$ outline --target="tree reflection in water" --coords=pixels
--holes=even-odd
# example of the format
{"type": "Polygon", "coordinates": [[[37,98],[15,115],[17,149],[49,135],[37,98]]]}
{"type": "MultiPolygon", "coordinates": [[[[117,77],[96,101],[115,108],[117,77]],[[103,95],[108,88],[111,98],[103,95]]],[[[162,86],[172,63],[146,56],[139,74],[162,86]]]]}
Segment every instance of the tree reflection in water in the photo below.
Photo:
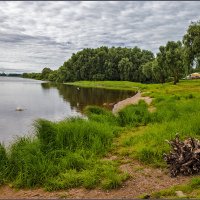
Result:
{"type": "Polygon", "coordinates": [[[82,88],[80,87],[63,84],[55,83],[41,83],[42,89],[47,90],[53,88],[57,88],[60,96],[66,101],[70,103],[71,109],[75,109],[80,112],[82,112],[85,106],[90,105],[94,105],[106,107],[110,109],[112,109],[115,103],[122,100],[132,96],[136,93],[134,91],[118,90],[114,90],[98,88],[82,88]]]}

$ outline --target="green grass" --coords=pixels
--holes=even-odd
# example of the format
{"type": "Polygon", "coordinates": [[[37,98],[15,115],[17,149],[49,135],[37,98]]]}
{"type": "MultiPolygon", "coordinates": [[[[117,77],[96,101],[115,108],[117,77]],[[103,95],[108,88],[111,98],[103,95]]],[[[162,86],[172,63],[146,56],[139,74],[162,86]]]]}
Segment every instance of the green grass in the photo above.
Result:
{"type": "Polygon", "coordinates": [[[167,189],[161,190],[157,192],[152,193],[151,197],[154,198],[181,198],[176,195],[176,191],[182,191],[185,196],[187,196],[184,198],[195,198],[199,199],[200,197],[200,179],[199,177],[195,177],[190,180],[188,184],[182,185],[173,186],[173,187],[167,189]]]}
{"type": "Polygon", "coordinates": [[[138,83],[135,83],[127,81],[76,81],[78,82],[66,83],[64,84],[77,86],[84,87],[88,87],[103,88],[107,89],[122,90],[128,90],[137,91],[138,89],[143,87],[142,84],[138,83]]]}
{"type": "Polygon", "coordinates": [[[87,116],[90,121],[93,121],[104,124],[108,124],[110,126],[114,126],[116,130],[116,126],[118,126],[119,122],[117,117],[112,114],[113,113],[108,110],[107,109],[96,106],[87,106],[84,111],[84,112],[87,116]]]}
{"type": "Polygon", "coordinates": [[[118,187],[121,186],[122,182],[128,178],[128,174],[123,174],[117,169],[116,165],[117,164],[110,161],[102,161],[94,160],[90,162],[89,161],[87,168],[83,170],[71,169],[67,170],[59,175],[58,177],[50,179],[46,185],[47,190],[51,191],[52,190],[68,189],[71,188],[83,186],[87,189],[92,189],[96,187],[97,186],[99,186],[104,189],[113,189],[118,187]]]}
{"type": "Polygon", "coordinates": [[[123,109],[118,112],[118,117],[119,125],[123,127],[126,126],[130,126],[135,127],[148,124],[149,123],[151,119],[150,118],[150,113],[149,113],[147,104],[143,101],[141,101],[136,105],[130,105],[123,109]]]}
{"type": "MultiPolygon", "coordinates": [[[[76,118],[72,118],[57,122],[52,122],[44,119],[40,119],[35,122],[36,133],[33,139],[24,137],[20,138],[12,144],[11,148],[6,152],[5,148],[1,145],[0,152],[1,164],[2,176],[1,183],[7,182],[18,188],[24,188],[43,187],[49,190],[54,190],[65,189],[82,186],[89,189],[100,186],[104,189],[110,189],[119,187],[128,176],[118,170],[118,163],[110,161],[103,161],[102,159],[105,154],[111,149],[113,138],[116,137],[119,128],[114,125],[111,126],[107,123],[102,122],[100,123],[92,120],[76,118]]],[[[100,113],[106,116],[107,112],[102,109],[100,113]]]]}
{"type": "Polygon", "coordinates": [[[110,126],[92,121],[85,120],[77,118],[78,119],[71,119],[62,121],[58,123],[54,123],[46,120],[39,120],[37,126],[37,136],[41,143],[41,148],[45,151],[57,149],[68,150],[72,152],[79,150],[91,151],[92,154],[99,155],[104,154],[109,146],[111,145],[112,139],[114,136],[113,131],[115,130],[110,128],[110,126]]]}
{"type": "Polygon", "coordinates": [[[1,185],[3,184],[7,174],[6,175],[7,171],[8,158],[6,154],[6,150],[4,146],[1,144],[0,145],[0,185],[1,185]]]}
{"type": "MultiPolygon", "coordinates": [[[[55,190],[72,188],[77,187],[84,187],[90,189],[97,187],[105,189],[110,189],[119,187],[128,177],[127,173],[123,173],[118,169],[120,162],[103,160],[103,157],[110,152],[115,151],[121,155],[125,155],[131,158],[137,159],[146,164],[158,167],[167,167],[163,159],[163,153],[168,153],[170,149],[169,145],[164,141],[174,138],[175,134],[179,132],[181,139],[192,136],[200,139],[200,80],[182,81],[176,86],[171,83],[163,84],[143,84],[127,82],[108,81],[88,82],[87,81],[75,83],[73,85],[89,87],[101,87],[113,89],[127,89],[134,90],[138,87],[144,94],[153,98],[152,106],[156,108],[155,112],[151,113],[148,110],[148,106],[141,100],[138,105],[132,105],[128,106],[122,110],[116,115],[105,109],[94,106],[88,106],[84,111],[88,119],[72,118],[57,122],[40,119],[35,122],[35,137],[24,137],[20,138],[12,144],[10,148],[6,150],[3,145],[0,145],[0,184],[8,183],[20,188],[25,187],[25,188],[42,187],[48,190],[55,190]],[[117,149],[113,142],[116,137],[118,142],[117,149]]],[[[170,190],[165,192],[170,196],[175,194],[170,190]]],[[[194,184],[199,185],[198,179],[194,184]]],[[[199,186],[195,186],[197,191],[199,186]]],[[[162,196],[164,193],[158,195],[162,196]]]]}
{"type": "MultiPolygon", "coordinates": [[[[129,155],[130,157],[135,158],[146,164],[158,167],[167,167],[163,159],[163,153],[167,153],[170,149],[169,145],[165,141],[166,139],[170,140],[170,139],[174,138],[176,133],[179,133],[182,140],[183,139],[189,137],[195,137],[200,139],[200,116],[199,112],[200,108],[200,80],[194,81],[182,81],[179,85],[175,86],[167,84],[165,85],[148,85],[150,94],[154,99],[152,104],[156,107],[156,111],[152,113],[145,112],[140,109],[141,114],[138,115],[143,119],[139,121],[146,120],[138,126],[145,125],[145,127],[141,127],[139,131],[134,129],[129,131],[129,133],[122,137],[119,141],[121,148],[119,152],[125,155],[129,155]]],[[[137,119],[134,119],[135,116],[134,111],[127,112],[128,119],[133,118],[135,123],[137,122],[137,119]]],[[[121,112],[123,112],[129,108],[127,107],[121,112]]]]}
{"type": "Polygon", "coordinates": [[[65,83],[65,84],[78,86],[83,87],[103,88],[110,89],[123,90],[127,90],[138,91],[138,89],[144,92],[148,92],[148,95],[152,93],[160,95],[170,93],[168,94],[175,93],[182,93],[189,94],[198,93],[197,89],[200,85],[200,81],[198,80],[180,80],[180,84],[175,85],[174,86],[172,82],[170,82],[163,84],[145,84],[133,82],[125,81],[81,81],[65,83]]]}

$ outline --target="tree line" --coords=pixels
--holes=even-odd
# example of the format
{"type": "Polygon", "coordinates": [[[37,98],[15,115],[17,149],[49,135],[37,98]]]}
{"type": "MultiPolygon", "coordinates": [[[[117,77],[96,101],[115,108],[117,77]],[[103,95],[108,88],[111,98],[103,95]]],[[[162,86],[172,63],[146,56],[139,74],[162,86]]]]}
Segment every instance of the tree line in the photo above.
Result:
{"type": "Polygon", "coordinates": [[[186,33],[183,37],[182,41],[170,41],[164,46],[160,46],[158,52],[155,56],[151,51],[143,50],[138,47],[131,48],[113,47],[109,48],[105,46],[93,49],[91,48],[87,48],[75,53],[61,66],[56,70],[52,70],[46,66],[41,73],[24,73],[23,78],[31,78],[56,82],[69,82],[83,80],[113,80],[130,81],[146,83],[164,83],[173,80],[174,84],[178,83],[180,79],[192,72],[200,70],[200,21],[197,22],[192,22],[189,26],[186,33]]]}
{"type": "Polygon", "coordinates": [[[23,75],[21,74],[15,73],[11,73],[7,74],[3,72],[4,73],[0,73],[0,76],[4,77],[8,76],[6,77],[21,77],[23,75]]]}

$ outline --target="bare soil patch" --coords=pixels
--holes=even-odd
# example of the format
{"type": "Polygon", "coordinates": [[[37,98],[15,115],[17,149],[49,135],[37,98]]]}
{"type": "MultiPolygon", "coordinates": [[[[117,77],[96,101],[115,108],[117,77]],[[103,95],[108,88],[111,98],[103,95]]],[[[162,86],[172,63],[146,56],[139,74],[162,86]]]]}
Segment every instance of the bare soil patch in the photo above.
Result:
{"type": "MultiPolygon", "coordinates": [[[[143,97],[141,93],[142,92],[138,92],[137,94],[132,97],[126,99],[121,101],[114,105],[112,112],[115,114],[122,109],[128,105],[135,104],[137,104],[140,100],[144,100],[148,105],[150,105],[152,101],[152,98],[151,98],[147,96],[143,97]]],[[[152,105],[149,110],[151,112],[153,112],[155,109],[156,108],[152,108],[152,105]]]]}

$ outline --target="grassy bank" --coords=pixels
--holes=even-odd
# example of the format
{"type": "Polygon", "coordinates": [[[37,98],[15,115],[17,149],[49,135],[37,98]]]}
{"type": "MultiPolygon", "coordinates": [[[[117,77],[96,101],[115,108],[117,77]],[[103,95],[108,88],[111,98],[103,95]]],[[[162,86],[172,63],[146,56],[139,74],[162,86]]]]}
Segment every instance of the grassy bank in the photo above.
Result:
{"type": "Polygon", "coordinates": [[[169,151],[169,147],[165,140],[174,138],[175,134],[179,133],[182,139],[189,136],[193,137],[200,138],[200,116],[199,112],[200,108],[200,80],[194,81],[183,81],[178,85],[176,86],[168,84],[166,85],[148,85],[146,91],[150,92],[147,94],[153,98],[154,98],[153,104],[156,108],[156,112],[150,114],[150,123],[146,126],[136,130],[130,130],[128,134],[122,136],[121,140],[121,149],[118,151],[122,154],[127,155],[136,158],[145,163],[156,166],[165,166],[163,159],[163,153],[169,151]]]}
{"type": "Polygon", "coordinates": [[[138,89],[143,87],[142,84],[138,83],[135,83],[127,81],[79,81],[75,82],[66,83],[64,84],[71,85],[72,85],[80,87],[84,87],[91,88],[89,87],[100,88],[110,89],[119,90],[132,90],[137,91],[138,89]]]}
{"type": "Polygon", "coordinates": [[[119,116],[115,116],[109,111],[99,107],[91,106],[86,108],[85,112],[89,119],[72,118],[57,122],[53,122],[41,119],[35,122],[35,137],[23,137],[14,142],[8,151],[1,145],[0,153],[1,163],[1,184],[9,183],[15,187],[22,188],[43,187],[50,191],[55,190],[73,188],[82,186],[89,189],[96,187],[100,187],[104,189],[111,189],[119,187],[129,175],[118,170],[119,163],[116,161],[102,159],[112,148],[112,142],[126,127],[131,125],[136,126],[146,123],[140,113],[148,113],[147,106],[144,102],[140,102],[140,104],[126,108],[119,113],[119,116]],[[130,111],[135,113],[135,117],[127,115],[130,111]]]}
{"type": "Polygon", "coordinates": [[[26,187],[30,188],[35,187],[44,187],[48,190],[64,189],[83,186],[86,188],[92,188],[99,186],[106,189],[115,188],[119,186],[123,180],[127,178],[127,174],[121,174],[117,168],[117,163],[110,161],[104,161],[100,159],[111,149],[112,139],[117,135],[119,130],[113,126],[77,118],[65,120],[55,123],[45,120],[38,120],[35,125],[36,131],[34,139],[23,137],[14,142],[9,151],[6,152],[4,147],[1,145],[0,155],[1,161],[1,184],[6,183],[11,183],[13,186],[21,188],[26,187]]]}
{"type": "MultiPolygon", "coordinates": [[[[129,129],[122,133],[118,139],[118,147],[117,151],[119,155],[139,160],[144,163],[156,167],[162,167],[166,168],[166,164],[163,160],[163,153],[169,152],[170,148],[168,144],[164,141],[174,138],[175,134],[178,132],[182,140],[188,137],[194,137],[200,139],[200,113],[199,115],[200,107],[200,80],[181,81],[177,86],[170,83],[164,84],[151,84],[145,85],[126,82],[126,87],[131,88],[138,87],[144,94],[153,98],[153,106],[156,107],[156,111],[147,117],[147,123],[145,123],[141,126],[137,127],[131,126],[129,129]]],[[[176,191],[180,190],[183,191],[186,196],[192,198],[200,196],[199,187],[200,189],[200,178],[197,176],[191,180],[189,184],[175,187],[160,191],[153,194],[153,197],[158,198],[167,198],[176,197],[176,191]]],[[[121,83],[117,83],[117,87],[123,89],[124,85],[122,81],[121,83]]],[[[101,84],[110,86],[110,83],[105,82],[101,84]]],[[[129,117],[133,116],[131,112],[127,112],[129,117]]],[[[92,83],[91,85],[95,87],[99,84],[92,83]]],[[[90,85],[87,81],[85,84],[89,86],[90,85]]]]}
{"type": "Polygon", "coordinates": [[[35,124],[35,137],[27,137],[19,138],[7,151],[1,144],[0,149],[0,184],[11,184],[16,187],[43,187],[49,190],[54,190],[78,187],[92,188],[99,187],[106,189],[116,188],[120,186],[122,182],[128,178],[127,174],[121,172],[118,168],[120,164],[120,160],[113,161],[103,159],[105,155],[114,150],[121,156],[127,156],[139,160],[143,163],[157,167],[166,167],[163,157],[163,153],[169,151],[169,147],[165,140],[173,138],[178,131],[182,139],[191,135],[200,139],[200,80],[182,81],[177,85],[172,85],[171,83],[146,85],[128,82],[81,82],[73,83],[73,85],[89,87],[99,87],[121,89],[135,89],[137,86],[146,95],[150,96],[154,99],[152,104],[156,108],[155,112],[150,113],[146,104],[141,100],[138,105],[132,105],[128,106],[122,110],[115,116],[110,111],[97,107],[91,106],[84,109],[88,119],[73,118],[54,123],[46,120],[38,120],[35,124]],[[118,145],[117,150],[113,143],[114,138],[118,138],[118,145]]]}
{"type": "Polygon", "coordinates": [[[144,92],[153,93],[154,93],[155,96],[156,94],[159,96],[166,94],[171,94],[175,93],[184,94],[193,93],[198,94],[199,89],[198,88],[199,84],[200,84],[199,80],[181,80],[179,84],[175,85],[174,86],[172,82],[170,82],[163,84],[145,84],[133,82],[125,81],[85,81],[69,82],[64,84],[72,85],[80,87],[84,87],[103,88],[121,90],[138,90],[138,89],[144,92]]]}

